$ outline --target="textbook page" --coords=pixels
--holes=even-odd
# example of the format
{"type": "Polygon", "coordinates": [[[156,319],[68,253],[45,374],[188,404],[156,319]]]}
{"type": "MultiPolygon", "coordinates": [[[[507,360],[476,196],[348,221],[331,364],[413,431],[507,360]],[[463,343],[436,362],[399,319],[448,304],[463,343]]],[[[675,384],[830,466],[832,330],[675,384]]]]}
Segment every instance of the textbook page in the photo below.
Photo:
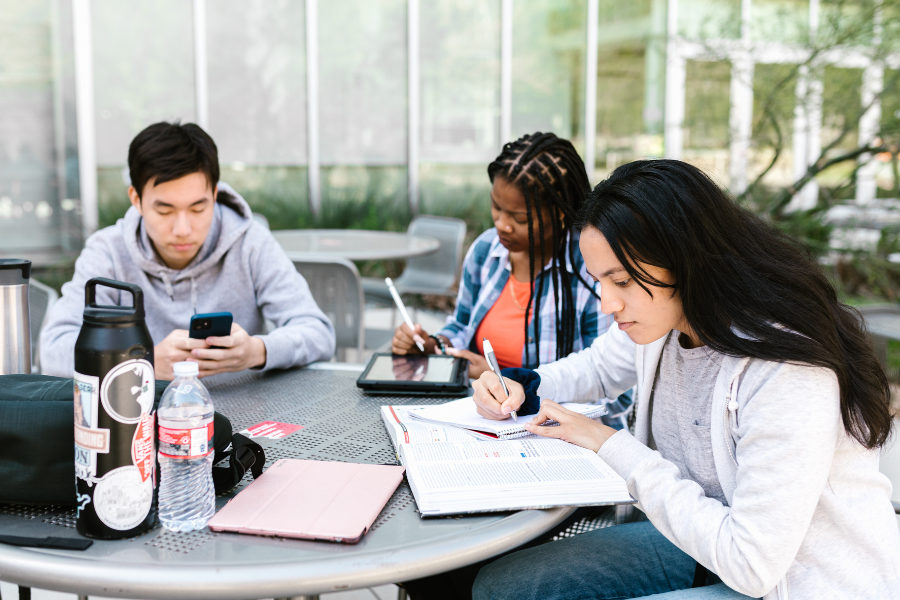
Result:
{"type": "MultiPolygon", "coordinates": [[[[491,433],[503,438],[516,437],[530,434],[524,429],[524,425],[531,422],[537,415],[519,416],[516,422],[511,417],[502,421],[488,419],[479,415],[475,404],[472,398],[468,397],[439,405],[410,407],[410,415],[425,422],[449,425],[466,429],[491,433]]],[[[562,407],[592,418],[599,418],[608,412],[607,406],[603,405],[572,403],[561,403],[562,407]]],[[[549,421],[548,426],[556,425],[554,421],[549,421]]]]}
{"type": "Polygon", "coordinates": [[[476,439],[475,435],[465,430],[454,427],[428,423],[412,418],[409,411],[415,408],[422,408],[426,406],[381,406],[382,419],[391,439],[395,452],[399,452],[399,446],[403,444],[414,444],[450,441],[471,441],[476,439]]]}
{"type": "Polygon", "coordinates": [[[560,440],[544,438],[500,441],[454,441],[401,446],[400,454],[420,512],[424,515],[435,515],[565,506],[582,506],[633,502],[624,480],[593,452],[560,440]]]}

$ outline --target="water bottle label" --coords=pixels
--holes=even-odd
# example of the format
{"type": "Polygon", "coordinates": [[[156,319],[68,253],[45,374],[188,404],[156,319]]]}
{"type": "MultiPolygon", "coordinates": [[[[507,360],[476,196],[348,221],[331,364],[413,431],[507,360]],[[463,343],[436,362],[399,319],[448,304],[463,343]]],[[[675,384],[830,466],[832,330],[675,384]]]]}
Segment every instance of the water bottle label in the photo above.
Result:
{"type": "Polygon", "coordinates": [[[137,467],[143,482],[154,476],[155,466],[156,459],[154,455],[154,435],[155,413],[144,413],[135,431],[132,442],[132,458],[133,464],[137,467]]]}
{"type": "Polygon", "coordinates": [[[159,428],[159,451],[160,455],[167,458],[182,459],[190,459],[203,457],[209,455],[213,450],[212,440],[213,436],[213,420],[211,419],[201,427],[190,429],[172,429],[161,426],[159,428]]]}
{"type": "Polygon", "coordinates": [[[74,377],[74,391],[75,465],[76,477],[84,480],[93,482],[97,471],[97,453],[109,453],[109,429],[98,428],[99,385],[99,377],[89,376],[75,372],[74,377]]]}

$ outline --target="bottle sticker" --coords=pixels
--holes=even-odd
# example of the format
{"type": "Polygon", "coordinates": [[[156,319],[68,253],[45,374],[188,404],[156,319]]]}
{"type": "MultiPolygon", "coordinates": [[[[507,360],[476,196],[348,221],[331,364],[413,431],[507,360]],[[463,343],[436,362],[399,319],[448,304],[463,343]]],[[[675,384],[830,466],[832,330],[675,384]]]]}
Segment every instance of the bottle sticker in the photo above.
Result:
{"type": "Polygon", "coordinates": [[[109,429],[98,429],[99,377],[85,375],[75,372],[74,377],[74,415],[75,465],[76,477],[91,482],[96,475],[97,465],[97,453],[109,453],[109,429]]]}
{"type": "Polygon", "coordinates": [[[123,466],[108,472],[98,483],[93,498],[94,507],[97,515],[104,524],[113,529],[120,531],[133,529],[143,522],[151,508],[153,496],[153,484],[151,480],[142,478],[138,468],[134,466],[123,466]]]}
{"type": "Polygon", "coordinates": [[[213,437],[213,420],[211,419],[200,427],[191,429],[172,429],[161,426],[159,428],[159,454],[164,457],[178,459],[192,459],[207,456],[213,451],[212,441],[213,437]]]}
{"type": "Polygon", "coordinates": [[[143,414],[135,430],[131,451],[133,463],[138,469],[143,482],[154,475],[155,464],[154,447],[154,436],[155,414],[151,413],[143,414]]]}
{"type": "Polygon", "coordinates": [[[104,379],[100,391],[100,398],[104,408],[113,419],[124,424],[136,424],[141,420],[142,415],[150,412],[154,403],[155,389],[155,379],[153,366],[147,361],[142,359],[124,361],[111,369],[104,379]]]}

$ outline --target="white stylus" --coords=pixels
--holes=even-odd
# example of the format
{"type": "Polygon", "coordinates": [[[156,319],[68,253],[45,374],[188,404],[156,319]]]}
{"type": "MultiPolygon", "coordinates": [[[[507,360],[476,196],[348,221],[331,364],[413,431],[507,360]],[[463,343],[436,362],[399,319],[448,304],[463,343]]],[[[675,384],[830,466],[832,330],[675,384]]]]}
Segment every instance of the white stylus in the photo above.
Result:
{"type": "MultiPolygon", "coordinates": [[[[509,398],[509,391],[501,374],[501,370],[497,361],[492,347],[489,341],[485,338],[483,338],[483,347],[484,355],[491,369],[500,379],[501,384],[505,393],[509,398]]],[[[517,422],[517,414],[514,409],[510,414],[515,422],[517,422]]]]}
{"type": "Polygon", "coordinates": [[[409,315],[403,302],[390,277],[386,277],[385,282],[395,302],[395,303],[407,325],[413,333],[413,338],[417,346],[421,352],[425,352],[424,341],[415,331],[415,326],[409,315]]]}

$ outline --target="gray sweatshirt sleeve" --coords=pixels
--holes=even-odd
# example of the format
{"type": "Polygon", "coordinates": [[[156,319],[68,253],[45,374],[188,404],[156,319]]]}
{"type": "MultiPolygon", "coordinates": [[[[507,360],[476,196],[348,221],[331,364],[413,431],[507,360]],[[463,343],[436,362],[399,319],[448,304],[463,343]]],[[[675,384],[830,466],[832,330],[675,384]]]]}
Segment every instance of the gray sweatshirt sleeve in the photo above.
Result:
{"type": "Polygon", "coordinates": [[[594,402],[598,398],[615,398],[632,387],[637,383],[637,374],[635,366],[635,343],[614,323],[605,333],[596,338],[590,347],[554,362],[540,366],[537,370],[541,377],[541,383],[537,392],[540,397],[560,402],[594,402]]]}
{"type": "MultiPolygon", "coordinates": [[[[74,375],[74,347],[81,328],[85,303],[85,285],[88,280],[95,277],[105,277],[116,279],[115,264],[111,253],[107,251],[105,242],[102,238],[102,233],[97,233],[87,240],[85,246],[75,264],[75,271],[72,280],[63,285],[61,298],[52,306],[45,326],[40,335],[40,360],[42,374],[70,378],[74,375]]],[[[116,305],[120,302],[111,289],[102,286],[97,288],[97,302],[101,305],[116,305]]]]}
{"type": "Polygon", "coordinates": [[[265,342],[267,357],[264,369],[280,369],[303,365],[322,360],[330,360],[335,351],[335,335],[333,325],[318,307],[309,290],[309,286],[268,231],[257,234],[251,229],[247,236],[252,236],[250,264],[258,306],[264,317],[275,323],[276,329],[268,334],[258,336],[265,342]]]}

